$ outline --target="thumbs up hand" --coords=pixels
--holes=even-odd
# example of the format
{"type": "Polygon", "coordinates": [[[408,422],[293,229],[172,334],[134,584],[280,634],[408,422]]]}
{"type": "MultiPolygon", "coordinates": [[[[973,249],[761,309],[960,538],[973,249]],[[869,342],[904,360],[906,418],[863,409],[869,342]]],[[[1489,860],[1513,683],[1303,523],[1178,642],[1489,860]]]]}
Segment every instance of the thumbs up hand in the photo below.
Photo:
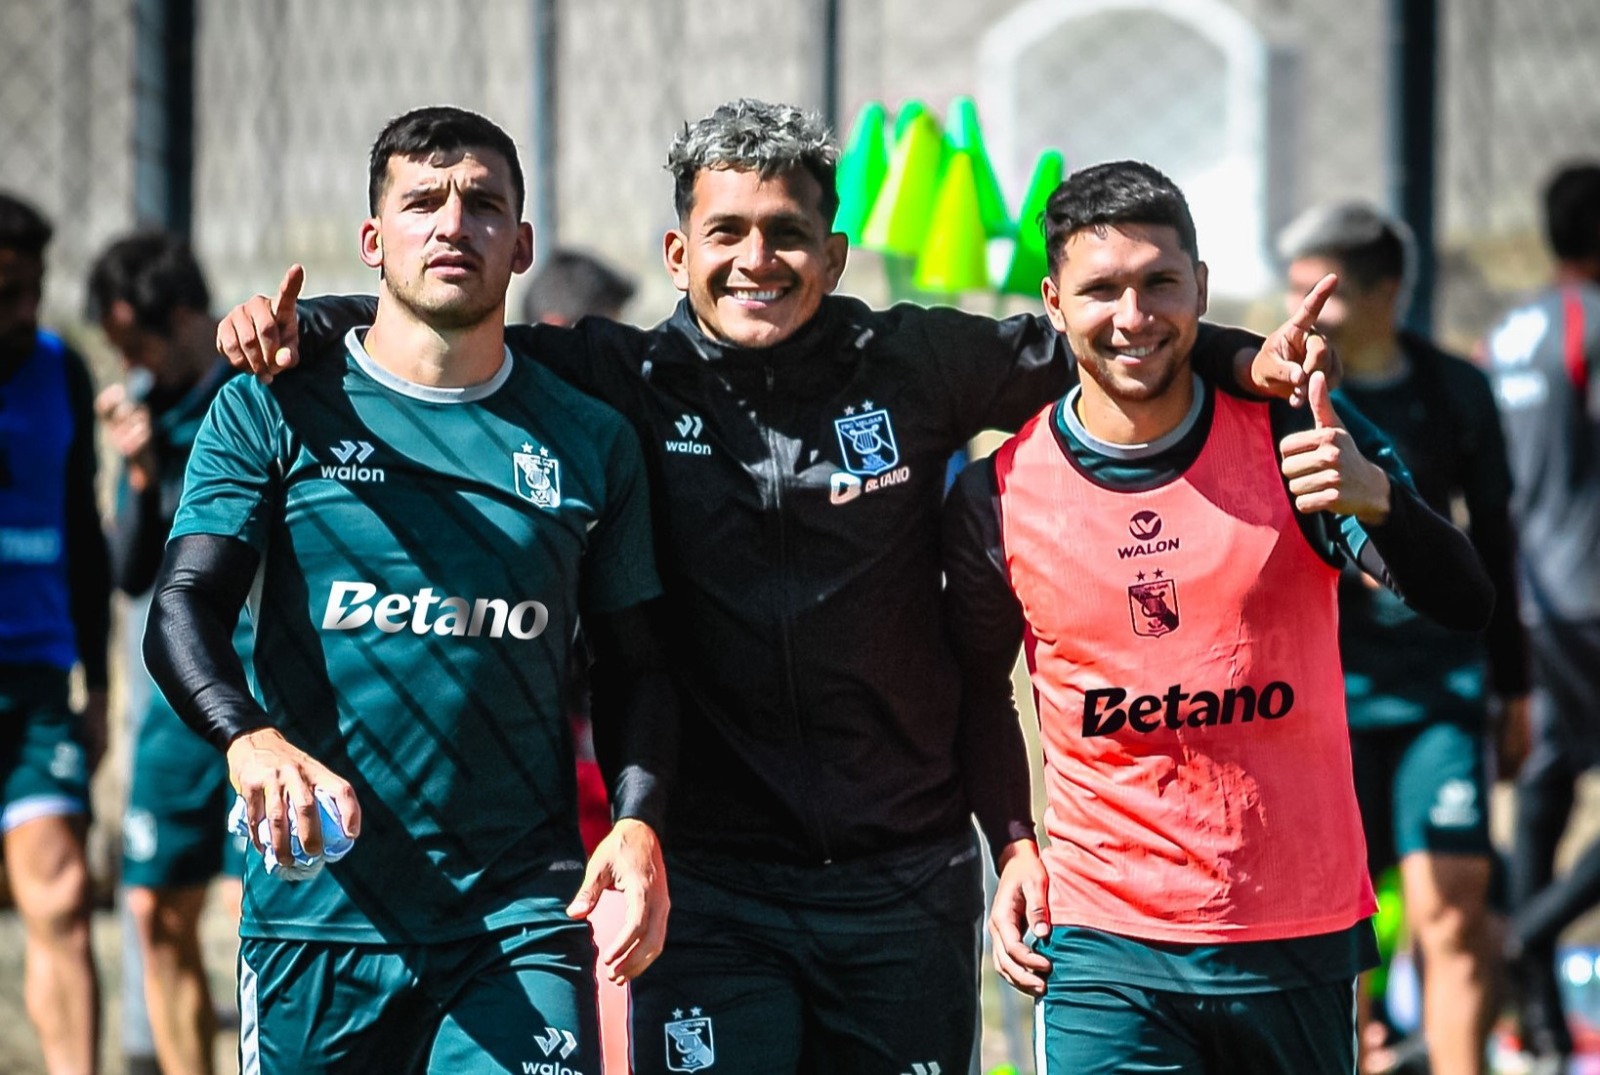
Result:
{"type": "Polygon", "coordinates": [[[1382,524],[1390,510],[1391,486],[1386,472],[1363,457],[1332,406],[1326,375],[1320,371],[1311,374],[1308,385],[1308,399],[1314,422],[1313,429],[1291,433],[1280,442],[1281,468],[1298,511],[1307,514],[1322,511],[1354,516],[1364,523],[1382,524]]]}

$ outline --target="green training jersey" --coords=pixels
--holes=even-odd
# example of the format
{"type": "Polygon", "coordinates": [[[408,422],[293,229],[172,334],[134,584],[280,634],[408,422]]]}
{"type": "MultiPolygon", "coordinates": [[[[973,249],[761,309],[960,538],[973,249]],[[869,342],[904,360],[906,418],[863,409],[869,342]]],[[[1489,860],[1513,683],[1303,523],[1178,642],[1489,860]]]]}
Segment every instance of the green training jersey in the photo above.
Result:
{"type": "Polygon", "coordinates": [[[285,737],[353,783],[363,814],[362,834],[348,857],[306,882],[288,883],[267,875],[257,854],[247,864],[242,936],[380,943],[428,943],[560,916],[582,877],[573,754],[563,692],[579,615],[624,609],[657,595],[642,458],[634,435],[618,414],[531,362],[506,361],[490,381],[463,389],[439,389],[407,383],[374,364],[354,330],[345,340],[345,361],[312,362],[267,384],[237,377],[221,391],[197,439],[172,535],[211,534],[242,540],[263,555],[252,603],[257,633],[255,664],[262,702],[285,737]]]}

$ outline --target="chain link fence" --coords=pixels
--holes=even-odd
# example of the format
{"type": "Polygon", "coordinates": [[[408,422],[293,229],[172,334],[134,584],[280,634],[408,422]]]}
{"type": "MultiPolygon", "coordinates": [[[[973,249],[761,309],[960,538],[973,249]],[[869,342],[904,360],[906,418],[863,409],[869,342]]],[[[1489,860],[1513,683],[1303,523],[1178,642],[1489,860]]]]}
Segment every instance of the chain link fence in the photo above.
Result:
{"type": "MultiPolygon", "coordinates": [[[[372,278],[355,257],[355,226],[365,212],[365,150],[383,122],[414,105],[446,101],[485,111],[514,134],[534,177],[533,149],[549,146],[548,182],[534,187],[550,239],[593,248],[636,274],[644,285],[632,314],[645,321],[665,314],[676,296],[659,268],[661,233],[673,223],[663,151],[680,124],[734,95],[821,102],[824,5],[748,0],[486,0],[451,6],[420,0],[195,0],[193,235],[223,301],[272,286],[289,260],[306,262],[313,290],[370,289],[372,278]]],[[[1395,111],[1392,0],[1352,0],[1336,6],[1303,0],[867,0],[841,5],[837,46],[842,128],[867,101],[923,100],[938,112],[958,93],[977,95],[1000,177],[1014,206],[1040,149],[1060,147],[1071,166],[1127,155],[1150,159],[1177,177],[1193,198],[1224,315],[1264,324],[1277,310],[1271,243],[1278,226],[1315,200],[1355,195],[1388,205],[1396,183],[1390,149],[1395,111]]],[[[1563,159],[1600,153],[1600,7],[1589,0],[1456,0],[1439,6],[1436,166],[1437,326],[1446,340],[1467,347],[1510,294],[1544,272],[1535,198],[1540,181],[1563,159]]],[[[0,18],[0,185],[29,196],[58,223],[48,309],[58,322],[77,315],[83,270],[97,247],[150,212],[139,185],[161,164],[148,119],[165,89],[142,48],[161,31],[162,0],[9,0],[0,18]]],[[[870,255],[859,255],[845,286],[881,298],[870,255]]]]}

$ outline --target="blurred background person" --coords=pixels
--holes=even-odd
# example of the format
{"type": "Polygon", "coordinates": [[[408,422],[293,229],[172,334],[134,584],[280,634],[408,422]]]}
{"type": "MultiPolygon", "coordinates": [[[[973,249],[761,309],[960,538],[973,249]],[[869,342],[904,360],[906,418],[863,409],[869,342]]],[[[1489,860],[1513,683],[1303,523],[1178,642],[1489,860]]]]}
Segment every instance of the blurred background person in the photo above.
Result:
{"type": "MultiPolygon", "coordinates": [[[[1293,312],[1321,277],[1336,272],[1340,283],[1316,321],[1344,359],[1344,381],[1338,392],[1390,436],[1426,502],[1448,519],[1456,509],[1499,595],[1493,619],[1484,635],[1450,630],[1410,610],[1399,598],[1356,569],[1346,569],[1340,578],[1340,639],[1356,782],[1373,880],[1398,862],[1408,927],[1421,953],[1423,1030],[1429,1059],[1436,1075],[1482,1075],[1496,978],[1489,937],[1489,896],[1493,857],[1490,835],[1486,731],[1492,693],[1511,753],[1524,738],[1528,647],[1515,602],[1514,542],[1509,510],[1511,487],[1503,435],[1487,377],[1474,365],[1399,327],[1415,270],[1411,236],[1403,224],[1358,201],[1313,206],[1280,235],[1279,252],[1287,266],[1286,305],[1293,312]]],[[[1370,1021],[1364,1029],[1364,1071],[1392,1071],[1399,1059],[1370,1021]]],[[[1521,756],[1504,759],[1513,770],[1521,756]]]]}
{"type": "Polygon", "coordinates": [[[523,299],[523,319],[527,322],[570,326],[587,315],[621,321],[623,311],[638,289],[633,278],[591,254],[572,248],[556,248],[549,253],[536,268],[523,299]]]}
{"type": "MultiPolygon", "coordinates": [[[[93,263],[88,279],[88,311],[125,363],[127,378],[102,390],[95,403],[108,439],[122,461],[111,544],[114,582],[134,603],[126,628],[142,637],[147,603],[183,487],[185,465],[202,417],[232,370],[215,352],[209,288],[188,243],[167,232],[142,232],[112,242],[93,263]]],[[[142,994],[162,1075],[204,1075],[211,1072],[217,1021],[207,983],[198,929],[209,883],[221,872],[227,875],[223,898],[231,916],[237,918],[243,847],[226,830],[229,791],[225,759],[185,726],[159,690],[149,683],[138,694],[147,700],[142,712],[130,715],[131,764],[128,804],[123,826],[123,881],[142,966],[124,966],[124,996],[142,994]]],[[[250,627],[242,618],[234,643],[248,648],[250,627]]],[[[129,677],[147,675],[137,663],[129,677]]]]}
{"type": "Polygon", "coordinates": [[[96,456],[91,382],[82,359],[38,324],[46,248],[53,228],[34,208],[9,194],[0,193],[0,835],[0,849],[25,933],[24,1000],[51,1075],[97,1072],[99,996],[90,943],[90,881],[84,846],[89,813],[88,779],[104,748],[109,620],[109,572],[95,496],[96,456]],[[81,661],[89,700],[82,714],[69,707],[69,673],[81,661]]]}
{"type": "Polygon", "coordinates": [[[1517,782],[1515,834],[1510,876],[1513,914],[1506,940],[1524,1045],[1553,1072],[1574,1049],[1555,975],[1555,945],[1561,931],[1600,898],[1600,842],[1589,846],[1562,880],[1552,883],[1556,849],[1572,814],[1576,778],[1600,763],[1600,402],[1600,160],[1562,167],[1543,192],[1546,235],[1556,263],[1551,284],[1508,314],[1488,336],[1491,372],[1505,427],[1515,488],[1512,507],[1519,533],[1523,613],[1529,622],[1532,660],[1531,750],[1517,782]]]}

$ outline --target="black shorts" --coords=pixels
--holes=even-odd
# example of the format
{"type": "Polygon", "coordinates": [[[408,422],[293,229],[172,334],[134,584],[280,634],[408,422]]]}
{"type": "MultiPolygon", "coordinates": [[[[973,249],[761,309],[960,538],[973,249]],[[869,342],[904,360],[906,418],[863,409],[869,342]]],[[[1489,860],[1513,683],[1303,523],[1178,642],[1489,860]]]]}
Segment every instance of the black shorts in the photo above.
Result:
{"type": "MultiPolygon", "coordinates": [[[[978,1014],[981,893],[981,861],[970,836],[923,883],[891,902],[852,907],[781,896],[799,889],[820,892],[834,879],[841,897],[849,897],[855,866],[771,867],[768,892],[713,881],[668,858],[674,904],[665,951],[633,985],[633,1070],[640,1075],[692,1072],[713,1066],[716,1075],[787,1075],[857,1072],[967,1071],[975,1043],[978,1014]]],[[[759,880],[763,867],[749,867],[741,881],[759,880]]]]}

